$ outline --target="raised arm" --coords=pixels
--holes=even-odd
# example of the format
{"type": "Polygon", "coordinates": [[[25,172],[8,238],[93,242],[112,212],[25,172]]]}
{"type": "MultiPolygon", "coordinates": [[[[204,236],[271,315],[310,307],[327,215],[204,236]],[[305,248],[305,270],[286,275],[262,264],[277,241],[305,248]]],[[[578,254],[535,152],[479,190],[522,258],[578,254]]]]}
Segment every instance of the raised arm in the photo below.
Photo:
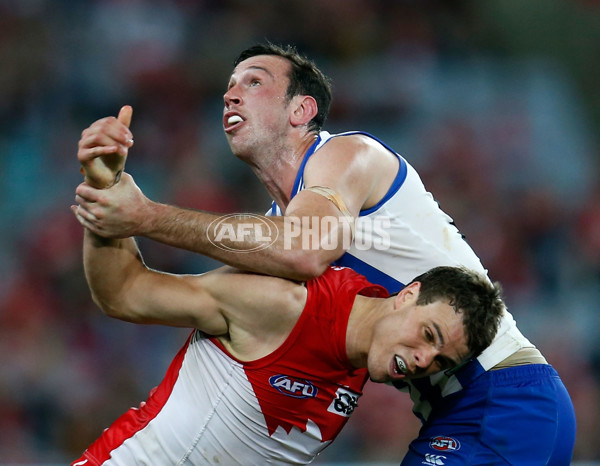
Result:
{"type": "Polygon", "coordinates": [[[83,257],[85,274],[94,302],[109,316],[123,320],[138,323],[160,324],[198,328],[210,334],[219,335],[227,333],[228,325],[219,302],[204,283],[210,281],[201,276],[168,274],[150,269],[144,263],[138,248],[133,238],[117,239],[106,239],[86,230],[84,236],[83,257]]]}
{"type": "MultiPolygon", "coordinates": [[[[269,217],[267,222],[275,228],[274,241],[266,248],[261,230],[267,220],[260,216],[234,216],[227,219],[231,231],[242,234],[221,236],[216,247],[214,233],[209,228],[223,216],[197,211],[189,210],[155,202],[147,198],[129,175],[124,174],[120,183],[108,190],[97,190],[82,184],[77,189],[77,202],[82,208],[80,222],[93,232],[106,237],[143,236],[180,248],[200,253],[237,268],[301,281],[320,275],[330,263],[340,257],[351,244],[351,235],[346,216],[340,206],[322,194],[308,190],[303,191],[293,198],[287,207],[284,217],[269,217]],[[322,220],[326,218],[343,220],[338,224],[322,220]],[[237,251],[253,251],[244,254],[237,251]]],[[[386,192],[397,171],[397,160],[389,153],[362,136],[348,136],[333,139],[311,157],[305,171],[305,185],[329,188],[339,196],[353,219],[363,209],[376,204],[386,192]]]]}
{"type": "Polygon", "coordinates": [[[282,343],[293,327],[303,308],[306,298],[306,289],[300,284],[279,278],[242,272],[226,267],[201,275],[176,275],[153,270],[145,265],[137,245],[132,238],[118,239],[106,239],[86,230],[84,237],[84,263],[85,275],[95,302],[108,316],[135,323],[158,324],[197,328],[210,335],[218,336],[233,354],[242,359],[253,359],[267,354],[282,343]]]}
{"type": "Polygon", "coordinates": [[[96,190],[84,184],[77,188],[76,202],[82,207],[80,221],[85,226],[99,235],[112,236],[117,229],[120,235],[144,236],[177,247],[200,253],[237,268],[302,281],[320,275],[328,264],[342,254],[344,243],[349,246],[351,239],[350,227],[337,229],[332,222],[324,224],[326,231],[321,228],[321,219],[326,216],[337,219],[344,216],[333,203],[321,195],[313,193],[302,193],[302,202],[295,202],[299,208],[299,214],[306,213],[305,218],[293,216],[269,217],[242,214],[228,217],[220,227],[224,233],[220,235],[214,227],[225,216],[210,213],[190,210],[151,201],[140,190],[129,175],[125,173],[119,183],[109,190],[96,190]],[[336,249],[324,249],[319,246],[323,243],[332,244],[336,249]],[[303,238],[308,237],[310,229],[311,244],[303,244],[303,238]],[[269,228],[268,239],[264,227],[269,228]],[[343,234],[349,235],[345,240],[343,234]]]}

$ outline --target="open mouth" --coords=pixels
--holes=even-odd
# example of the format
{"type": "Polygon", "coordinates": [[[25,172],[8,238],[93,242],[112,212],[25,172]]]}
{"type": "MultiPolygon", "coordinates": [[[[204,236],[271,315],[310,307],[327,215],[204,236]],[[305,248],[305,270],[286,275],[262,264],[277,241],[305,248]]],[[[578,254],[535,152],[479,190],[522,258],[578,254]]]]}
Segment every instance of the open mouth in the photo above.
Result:
{"type": "Polygon", "coordinates": [[[408,371],[408,370],[407,366],[405,362],[400,356],[396,355],[395,358],[395,368],[397,373],[400,374],[406,375],[408,371]]]}
{"type": "Polygon", "coordinates": [[[243,119],[238,115],[233,115],[229,117],[227,121],[227,124],[231,126],[235,124],[243,121],[243,119]]]}
{"type": "Polygon", "coordinates": [[[240,115],[236,114],[230,114],[230,115],[224,117],[224,127],[226,131],[229,131],[235,128],[239,124],[244,122],[244,120],[240,115]]]}

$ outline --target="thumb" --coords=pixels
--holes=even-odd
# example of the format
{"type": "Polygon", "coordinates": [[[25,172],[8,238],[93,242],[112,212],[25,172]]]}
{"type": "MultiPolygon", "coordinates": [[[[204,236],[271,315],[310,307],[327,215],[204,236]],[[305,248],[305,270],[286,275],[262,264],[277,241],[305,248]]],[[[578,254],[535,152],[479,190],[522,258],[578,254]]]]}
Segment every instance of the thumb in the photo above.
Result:
{"type": "Polygon", "coordinates": [[[129,128],[131,122],[133,109],[130,105],[126,105],[121,108],[119,113],[118,116],[118,120],[122,123],[129,128]]]}

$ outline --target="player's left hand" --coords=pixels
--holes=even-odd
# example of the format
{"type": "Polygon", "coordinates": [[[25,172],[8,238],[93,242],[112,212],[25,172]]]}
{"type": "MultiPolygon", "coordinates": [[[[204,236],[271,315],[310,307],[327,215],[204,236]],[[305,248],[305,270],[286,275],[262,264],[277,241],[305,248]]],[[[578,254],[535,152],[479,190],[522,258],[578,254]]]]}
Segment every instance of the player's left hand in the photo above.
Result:
{"type": "Polygon", "coordinates": [[[125,105],[121,109],[117,118],[113,117],[104,118],[93,123],[90,127],[83,131],[78,146],[78,159],[81,165],[81,173],[85,176],[85,180],[88,185],[101,189],[110,187],[119,181],[123,171],[129,148],[133,145],[133,137],[129,129],[133,111],[131,106],[125,105]]]}

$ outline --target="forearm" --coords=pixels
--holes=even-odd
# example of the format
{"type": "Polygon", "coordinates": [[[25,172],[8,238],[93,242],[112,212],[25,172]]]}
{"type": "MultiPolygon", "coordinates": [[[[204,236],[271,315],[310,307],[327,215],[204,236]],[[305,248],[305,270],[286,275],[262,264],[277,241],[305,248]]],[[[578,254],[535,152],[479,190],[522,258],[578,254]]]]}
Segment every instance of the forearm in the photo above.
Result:
{"type": "Polygon", "coordinates": [[[83,260],[86,279],[95,303],[108,315],[115,317],[120,317],[128,312],[129,304],[127,290],[137,275],[145,270],[139,251],[133,238],[117,239],[109,239],[103,238],[85,229],[84,237],[83,260]]]}
{"type": "Polygon", "coordinates": [[[314,193],[300,194],[295,198],[303,197],[305,202],[291,210],[288,205],[288,217],[270,217],[246,214],[220,215],[180,208],[152,201],[146,198],[128,173],[124,173],[119,183],[109,189],[103,190],[94,189],[85,184],[79,185],[76,192],[77,217],[82,225],[91,231],[105,238],[122,238],[142,236],[179,248],[202,254],[239,269],[301,281],[316,277],[326,270],[328,264],[340,257],[350,245],[352,234],[347,219],[334,204],[322,196],[314,193]],[[328,221],[336,219],[348,228],[333,225],[328,221]],[[303,221],[290,222],[294,217],[303,221]]]}
{"type": "Polygon", "coordinates": [[[343,254],[349,242],[343,235],[349,232],[342,229],[322,231],[318,217],[301,222],[291,223],[289,218],[260,216],[251,214],[219,215],[183,209],[163,204],[155,204],[147,222],[143,235],[166,244],[205,255],[228,265],[245,270],[302,281],[320,275],[330,263],[343,254]],[[322,248],[323,243],[333,247],[322,248]]]}

